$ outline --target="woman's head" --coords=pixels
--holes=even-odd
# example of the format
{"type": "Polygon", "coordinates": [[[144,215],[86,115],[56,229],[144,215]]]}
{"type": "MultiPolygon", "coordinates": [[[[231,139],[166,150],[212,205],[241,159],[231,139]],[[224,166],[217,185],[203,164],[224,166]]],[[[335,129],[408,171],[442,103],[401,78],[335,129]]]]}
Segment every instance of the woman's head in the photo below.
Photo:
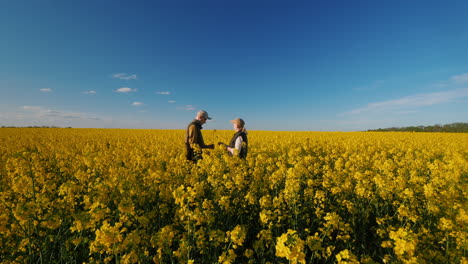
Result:
{"type": "Polygon", "coordinates": [[[235,130],[240,130],[244,129],[245,124],[244,120],[240,118],[236,118],[236,119],[229,121],[232,123],[235,130]]]}

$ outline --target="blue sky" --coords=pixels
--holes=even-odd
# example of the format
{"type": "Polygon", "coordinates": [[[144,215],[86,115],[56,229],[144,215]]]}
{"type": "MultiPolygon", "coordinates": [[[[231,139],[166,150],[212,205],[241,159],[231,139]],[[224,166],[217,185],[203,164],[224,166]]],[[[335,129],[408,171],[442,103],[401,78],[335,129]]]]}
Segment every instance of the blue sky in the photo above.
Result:
{"type": "Polygon", "coordinates": [[[1,1],[0,14],[0,125],[11,126],[41,125],[67,127],[140,128],[184,129],[200,109],[206,110],[214,118],[205,125],[205,129],[233,129],[228,120],[241,116],[246,122],[246,128],[253,130],[277,130],[354,131],[397,126],[444,124],[468,121],[468,1],[264,1],[176,0],[172,1],[60,0],[1,1]]]}

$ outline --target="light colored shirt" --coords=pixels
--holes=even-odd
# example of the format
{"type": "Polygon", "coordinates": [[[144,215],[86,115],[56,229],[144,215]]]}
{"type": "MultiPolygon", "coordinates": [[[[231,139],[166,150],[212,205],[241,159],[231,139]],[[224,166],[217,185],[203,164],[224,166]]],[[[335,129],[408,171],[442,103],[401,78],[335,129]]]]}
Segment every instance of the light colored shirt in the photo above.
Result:
{"type": "Polygon", "coordinates": [[[240,136],[238,136],[235,142],[235,144],[234,148],[229,147],[227,148],[230,153],[234,155],[238,155],[240,153],[243,141],[242,137],[240,136]]]}

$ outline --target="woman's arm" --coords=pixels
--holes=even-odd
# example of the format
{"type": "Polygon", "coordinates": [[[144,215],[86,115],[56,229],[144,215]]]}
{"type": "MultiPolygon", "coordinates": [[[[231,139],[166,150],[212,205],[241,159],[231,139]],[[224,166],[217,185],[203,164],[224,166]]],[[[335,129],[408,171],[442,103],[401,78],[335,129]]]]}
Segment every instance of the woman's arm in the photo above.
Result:
{"type": "Polygon", "coordinates": [[[236,139],[234,148],[228,147],[227,148],[227,149],[230,153],[234,155],[238,155],[240,153],[243,141],[242,137],[240,136],[238,137],[236,138],[238,139],[236,139]]]}

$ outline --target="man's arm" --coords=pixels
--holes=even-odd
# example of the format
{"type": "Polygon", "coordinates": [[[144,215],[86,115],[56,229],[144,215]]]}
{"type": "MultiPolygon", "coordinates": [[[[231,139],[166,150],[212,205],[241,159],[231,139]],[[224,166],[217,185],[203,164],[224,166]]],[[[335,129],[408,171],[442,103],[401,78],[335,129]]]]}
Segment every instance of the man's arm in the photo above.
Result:
{"type": "Polygon", "coordinates": [[[196,126],[195,125],[191,125],[189,128],[188,134],[189,136],[189,143],[192,148],[195,146],[193,145],[198,145],[199,148],[207,148],[212,149],[214,148],[214,144],[208,145],[205,144],[200,130],[196,128],[196,126]]]}
{"type": "Polygon", "coordinates": [[[194,144],[198,144],[198,132],[194,125],[190,125],[188,129],[188,142],[191,147],[193,147],[194,144]]]}

